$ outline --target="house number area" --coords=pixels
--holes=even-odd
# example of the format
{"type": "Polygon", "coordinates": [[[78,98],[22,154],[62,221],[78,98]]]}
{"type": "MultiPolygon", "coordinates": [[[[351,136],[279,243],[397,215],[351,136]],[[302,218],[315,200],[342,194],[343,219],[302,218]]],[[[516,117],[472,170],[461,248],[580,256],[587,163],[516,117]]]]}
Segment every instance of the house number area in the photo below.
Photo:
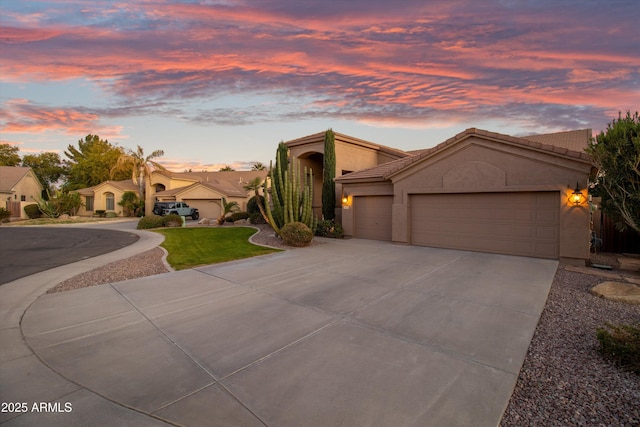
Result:
{"type": "Polygon", "coordinates": [[[41,413],[65,413],[72,412],[73,408],[71,402],[28,402],[2,402],[0,412],[5,413],[34,413],[32,412],[41,413]]]}

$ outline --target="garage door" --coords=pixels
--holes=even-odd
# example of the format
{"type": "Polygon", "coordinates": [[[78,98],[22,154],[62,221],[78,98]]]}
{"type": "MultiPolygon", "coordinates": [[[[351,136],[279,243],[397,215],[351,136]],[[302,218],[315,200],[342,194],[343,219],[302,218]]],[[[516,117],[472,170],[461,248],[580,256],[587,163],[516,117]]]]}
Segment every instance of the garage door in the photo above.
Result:
{"type": "Polygon", "coordinates": [[[357,196],[353,198],[354,237],[360,238],[391,241],[392,235],[392,208],[393,196],[357,196]]]}
{"type": "Polygon", "coordinates": [[[410,218],[411,244],[439,247],[555,259],[558,259],[558,242],[559,192],[528,192],[526,193],[491,193],[411,195],[410,218]]]}
{"type": "Polygon", "coordinates": [[[189,199],[185,199],[184,202],[186,202],[190,207],[198,209],[200,218],[204,218],[215,219],[219,217],[221,211],[220,204],[220,200],[211,200],[189,199]]]}

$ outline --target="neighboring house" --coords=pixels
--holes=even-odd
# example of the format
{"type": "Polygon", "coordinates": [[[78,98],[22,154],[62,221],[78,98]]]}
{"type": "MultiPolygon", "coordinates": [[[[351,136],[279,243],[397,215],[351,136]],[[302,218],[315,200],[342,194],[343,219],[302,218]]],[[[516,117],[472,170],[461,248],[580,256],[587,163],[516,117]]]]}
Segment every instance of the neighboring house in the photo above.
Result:
{"type": "Polygon", "coordinates": [[[149,214],[155,201],[180,201],[185,202],[191,207],[198,208],[201,218],[218,218],[221,214],[222,199],[224,198],[227,203],[235,201],[241,210],[246,210],[246,205],[249,199],[254,195],[254,191],[247,191],[243,187],[258,177],[262,182],[266,178],[268,171],[257,171],[192,172],[176,173],[165,171],[154,171],[147,187],[147,194],[146,209],[149,214]]]}
{"type": "Polygon", "coordinates": [[[97,211],[114,212],[118,215],[122,215],[124,208],[118,204],[122,199],[124,192],[132,192],[139,196],[139,186],[130,179],[122,181],[106,181],[93,187],[74,190],[82,196],[83,205],[78,212],[79,216],[93,215],[97,211]]]}
{"type": "Polygon", "coordinates": [[[30,167],[5,166],[0,166],[0,198],[5,203],[0,203],[0,205],[11,212],[11,217],[26,219],[27,217],[24,211],[24,206],[35,203],[41,199],[44,188],[30,167]]]}
{"type": "MultiPolygon", "coordinates": [[[[520,138],[471,128],[430,149],[404,152],[336,134],[336,196],[342,206],[340,218],[347,236],[392,241],[398,243],[547,258],[582,263],[589,257],[589,225],[590,215],[588,203],[574,205],[568,201],[578,183],[585,201],[588,176],[592,168],[592,160],[584,151],[592,134],[589,129],[520,138]]],[[[292,155],[314,160],[315,169],[322,164],[322,133],[288,142],[292,155]]]]}
{"type": "MultiPolygon", "coordinates": [[[[198,209],[201,218],[216,218],[220,216],[222,197],[228,202],[237,201],[241,210],[246,210],[246,205],[249,199],[255,194],[251,191],[244,190],[243,186],[258,177],[263,181],[266,177],[268,171],[244,171],[177,173],[166,171],[154,171],[146,184],[146,199],[145,206],[146,214],[151,214],[155,201],[180,201],[185,202],[190,206],[198,209]]],[[[130,180],[124,181],[107,181],[93,187],[76,190],[82,196],[84,207],[79,211],[78,215],[92,215],[99,210],[114,212],[119,215],[123,215],[123,208],[119,204],[125,191],[130,191],[139,196],[139,187],[130,180]]]]}

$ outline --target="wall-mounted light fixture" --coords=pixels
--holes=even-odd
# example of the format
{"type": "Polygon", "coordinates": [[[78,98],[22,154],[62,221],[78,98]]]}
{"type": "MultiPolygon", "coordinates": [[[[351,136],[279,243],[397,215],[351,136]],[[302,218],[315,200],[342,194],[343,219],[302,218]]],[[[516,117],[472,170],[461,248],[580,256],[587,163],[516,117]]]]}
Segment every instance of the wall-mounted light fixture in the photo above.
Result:
{"type": "Polygon", "coordinates": [[[343,208],[347,209],[348,208],[349,208],[350,203],[350,198],[348,193],[346,192],[344,192],[341,199],[343,208]]]}
{"type": "Polygon", "coordinates": [[[582,205],[585,200],[585,198],[580,189],[578,183],[576,183],[576,187],[573,191],[569,196],[569,203],[575,206],[579,206],[582,205]]]}

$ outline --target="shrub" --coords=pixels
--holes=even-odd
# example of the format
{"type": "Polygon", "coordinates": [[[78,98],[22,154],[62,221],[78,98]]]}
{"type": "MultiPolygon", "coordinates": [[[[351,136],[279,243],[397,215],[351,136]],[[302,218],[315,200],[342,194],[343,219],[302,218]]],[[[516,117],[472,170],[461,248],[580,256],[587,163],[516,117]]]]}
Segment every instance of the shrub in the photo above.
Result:
{"type": "Polygon", "coordinates": [[[137,229],[150,229],[163,227],[164,223],[164,218],[161,216],[155,215],[146,216],[141,218],[138,223],[137,229]]]}
{"type": "Polygon", "coordinates": [[[95,214],[99,216],[100,217],[105,217],[106,213],[106,211],[104,210],[95,210],[95,214]]]}
{"type": "Polygon", "coordinates": [[[11,215],[11,213],[10,211],[5,209],[5,208],[0,207],[0,222],[4,222],[8,221],[11,215]]]}
{"type": "Polygon", "coordinates": [[[37,204],[29,204],[31,205],[26,205],[24,208],[25,213],[28,217],[30,219],[35,219],[39,218],[43,215],[42,214],[37,204]]]}
{"type": "Polygon", "coordinates": [[[258,203],[260,203],[264,208],[264,197],[259,195],[260,196],[252,196],[247,203],[247,211],[250,215],[256,213],[260,213],[260,208],[259,210],[258,203]]]}
{"type": "Polygon", "coordinates": [[[105,217],[108,218],[114,218],[118,216],[116,212],[110,211],[111,212],[106,212],[105,217]]]}
{"type": "Polygon", "coordinates": [[[597,331],[597,337],[600,344],[600,349],[601,354],[623,369],[631,371],[640,375],[640,324],[636,325],[629,325],[619,324],[621,325],[606,324],[606,328],[599,328],[597,331]]]}
{"type": "Polygon", "coordinates": [[[240,212],[235,212],[230,215],[231,221],[233,222],[246,219],[250,218],[248,213],[243,211],[238,211],[240,212]]]}
{"type": "Polygon", "coordinates": [[[182,217],[179,215],[175,214],[171,214],[163,217],[162,218],[162,225],[166,227],[181,227],[182,225],[182,217]]]}
{"type": "Polygon", "coordinates": [[[280,235],[285,243],[290,246],[299,247],[307,246],[311,242],[313,238],[313,233],[310,228],[303,223],[299,222],[292,222],[284,225],[280,230],[280,235]]]}
{"type": "Polygon", "coordinates": [[[249,222],[252,224],[266,224],[266,222],[264,218],[260,212],[256,212],[258,213],[253,213],[249,214],[249,222]]]}
{"type": "Polygon", "coordinates": [[[317,236],[333,238],[343,238],[344,234],[344,231],[341,224],[337,223],[333,220],[322,220],[318,222],[315,233],[317,236]]]}

